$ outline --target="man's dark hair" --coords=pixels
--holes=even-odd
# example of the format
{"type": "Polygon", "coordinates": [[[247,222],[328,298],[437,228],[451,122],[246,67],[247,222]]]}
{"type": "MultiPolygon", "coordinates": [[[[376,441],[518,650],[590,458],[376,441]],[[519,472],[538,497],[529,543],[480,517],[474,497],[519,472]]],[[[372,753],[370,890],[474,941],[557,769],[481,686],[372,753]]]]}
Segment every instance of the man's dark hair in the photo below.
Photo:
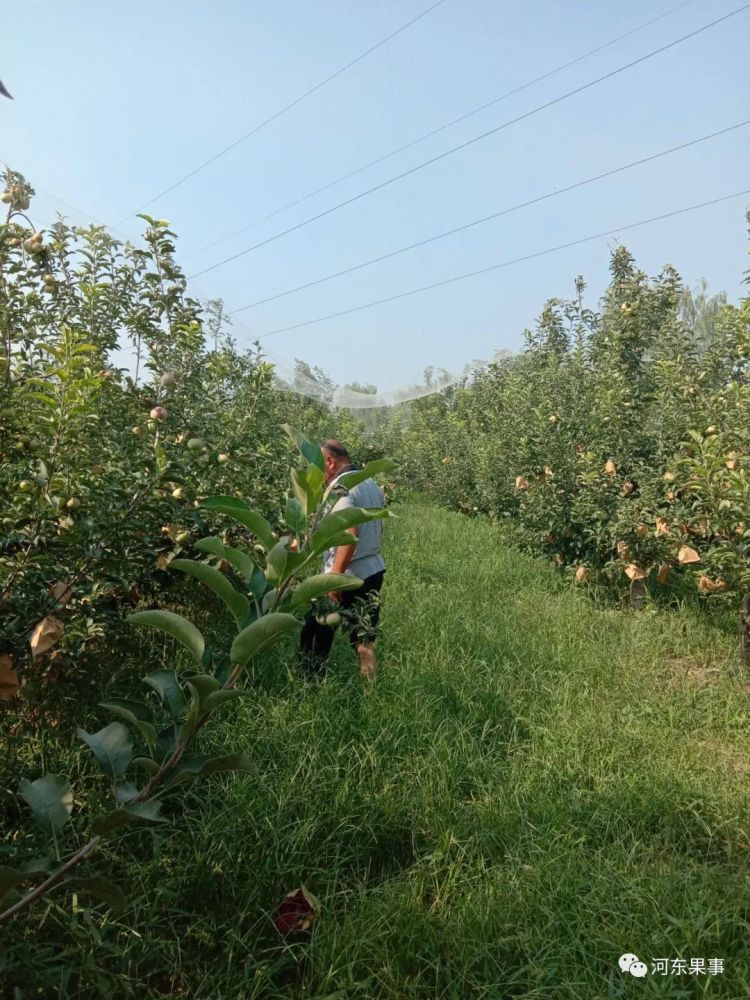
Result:
{"type": "Polygon", "coordinates": [[[334,439],[328,439],[321,446],[322,450],[327,452],[334,458],[338,460],[346,459],[350,458],[347,448],[342,442],[334,439]]]}

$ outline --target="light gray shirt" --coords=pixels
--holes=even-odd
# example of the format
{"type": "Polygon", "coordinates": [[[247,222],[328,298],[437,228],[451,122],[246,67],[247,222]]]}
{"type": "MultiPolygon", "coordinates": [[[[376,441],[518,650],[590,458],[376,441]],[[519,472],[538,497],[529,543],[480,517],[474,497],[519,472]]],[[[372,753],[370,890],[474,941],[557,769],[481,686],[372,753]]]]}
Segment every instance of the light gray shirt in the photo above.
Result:
{"type": "MultiPolygon", "coordinates": [[[[386,569],[381,549],[382,520],[375,520],[358,525],[358,539],[353,558],[345,573],[364,579],[386,569]]],[[[385,505],[384,495],[374,479],[370,478],[340,496],[331,509],[332,512],[355,507],[363,508],[381,507],[385,505]]],[[[326,551],[324,559],[324,572],[330,572],[334,561],[336,549],[332,548],[326,551]]],[[[347,474],[342,471],[341,476],[347,474]]],[[[354,471],[350,469],[345,472],[354,471]]]]}

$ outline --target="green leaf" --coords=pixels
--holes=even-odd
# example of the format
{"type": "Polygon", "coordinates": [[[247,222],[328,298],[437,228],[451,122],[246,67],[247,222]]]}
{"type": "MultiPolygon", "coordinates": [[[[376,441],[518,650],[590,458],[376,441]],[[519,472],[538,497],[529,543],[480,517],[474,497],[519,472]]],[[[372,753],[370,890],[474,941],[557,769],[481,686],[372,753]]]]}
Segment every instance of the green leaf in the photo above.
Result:
{"type": "Polygon", "coordinates": [[[240,498],[229,495],[215,495],[201,501],[200,506],[205,509],[211,510],[215,510],[221,507],[228,507],[246,511],[250,510],[248,503],[240,498]]]}
{"type": "Polygon", "coordinates": [[[245,502],[233,497],[225,496],[216,496],[205,500],[200,503],[202,508],[229,516],[241,523],[257,536],[264,548],[269,549],[274,545],[275,541],[272,528],[268,521],[260,514],[251,510],[245,502]]]}
{"type": "Polygon", "coordinates": [[[136,700],[126,699],[115,698],[99,703],[99,706],[115,712],[123,712],[137,721],[143,721],[152,722],[152,715],[150,709],[145,703],[136,700]]]}
{"type": "Polygon", "coordinates": [[[305,474],[308,489],[313,499],[313,510],[316,509],[322,497],[324,481],[324,470],[315,465],[311,465],[307,467],[305,474]]]}
{"type": "Polygon", "coordinates": [[[138,788],[132,783],[124,781],[118,781],[115,785],[114,791],[115,799],[118,803],[125,803],[131,801],[138,793],[138,788]]]}
{"type": "Polygon", "coordinates": [[[336,481],[337,485],[343,485],[346,489],[350,489],[369,478],[373,478],[380,474],[388,473],[390,474],[396,471],[398,467],[397,463],[390,459],[382,459],[368,463],[360,470],[356,470],[345,474],[339,477],[336,481]]]}
{"type": "Polygon", "coordinates": [[[165,822],[167,818],[160,816],[160,811],[162,803],[153,799],[148,801],[137,803],[129,803],[126,807],[126,811],[130,813],[137,821],[156,822],[165,822]]]}
{"type": "Polygon", "coordinates": [[[230,655],[233,662],[244,667],[250,659],[269,648],[281,639],[287,631],[300,626],[298,620],[292,615],[284,613],[273,613],[266,615],[242,630],[233,642],[230,655]]]}
{"type": "Polygon", "coordinates": [[[112,712],[131,724],[140,732],[150,747],[154,745],[156,738],[156,730],[153,724],[151,713],[145,704],[133,700],[116,698],[100,703],[100,706],[112,712]]]}
{"type": "Polygon", "coordinates": [[[294,469],[291,473],[291,477],[294,495],[299,502],[304,515],[308,516],[316,510],[322,498],[323,492],[322,488],[324,479],[324,475],[316,465],[309,465],[304,469],[294,469]]]}
{"type": "Polygon", "coordinates": [[[257,767],[251,759],[243,754],[232,754],[224,757],[208,759],[199,755],[183,759],[180,764],[167,783],[166,787],[222,772],[239,771],[247,773],[257,773],[257,767]]]}
{"type": "Polygon", "coordinates": [[[24,881],[27,876],[13,868],[5,866],[0,866],[0,901],[13,889],[24,881]]]}
{"type": "Polygon", "coordinates": [[[131,761],[133,747],[130,735],[125,727],[120,722],[113,722],[97,732],[92,734],[82,729],[77,729],[77,736],[89,745],[97,759],[104,774],[110,777],[115,778],[122,776],[126,771],[131,761]]]}
{"type": "Polygon", "coordinates": [[[127,620],[134,624],[139,624],[158,629],[178,640],[193,656],[201,664],[205,651],[205,641],[201,633],[193,624],[183,617],[175,613],[163,610],[137,612],[129,616],[127,620]]]}
{"type": "Polygon", "coordinates": [[[307,481],[306,470],[293,469],[291,473],[291,478],[293,491],[302,511],[307,515],[311,514],[315,508],[307,481]]]}
{"type": "Polygon", "coordinates": [[[311,541],[311,551],[318,554],[331,546],[331,541],[342,532],[357,525],[394,516],[387,508],[362,508],[354,507],[336,511],[323,518],[317,530],[313,535],[311,541]]]}
{"type": "Polygon", "coordinates": [[[215,677],[207,674],[201,674],[186,678],[186,683],[192,694],[192,701],[187,723],[191,728],[207,710],[205,706],[208,697],[219,690],[221,685],[215,677]]]}
{"type": "Polygon", "coordinates": [[[186,682],[188,686],[194,693],[200,704],[213,692],[219,690],[220,686],[219,682],[213,676],[206,674],[197,674],[186,678],[186,682]]]}
{"type": "Polygon", "coordinates": [[[281,427],[293,443],[298,449],[303,458],[310,464],[318,468],[323,473],[325,468],[322,452],[319,446],[313,442],[303,433],[287,424],[283,424],[281,427]]]}
{"type": "Polygon", "coordinates": [[[215,555],[226,560],[241,574],[249,584],[254,573],[259,571],[252,559],[247,553],[230,546],[226,546],[218,539],[214,537],[208,537],[198,541],[194,546],[200,551],[215,555]]]}
{"type": "Polygon", "coordinates": [[[274,588],[266,592],[266,593],[263,597],[261,605],[262,614],[265,615],[273,605],[278,591],[274,588]]]}
{"type": "Polygon", "coordinates": [[[161,670],[153,673],[144,678],[144,682],[153,688],[159,695],[162,705],[167,708],[175,722],[181,717],[185,709],[185,698],[174,671],[170,670],[161,670]]]}
{"type": "Polygon", "coordinates": [[[234,700],[242,696],[243,692],[236,689],[221,689],[209,695],[204,704],[205,711],[212,711],[227,701],[234,700]]]}
{"type": "Polygon", "coordinates": [[[302,534],[306,530],[307,524],[307,518],[302,506],[296,497],[288,497],[286,503],[284,519],[287,526],[295,533],[302,534]]]}
{"type": "Polygon", "coordinates": [[[198,579],[211,589],[225,604],[234,618],[237,625],[241,627],[250,612],[251,606],[247,599],[237,591],[229,579],[217,569],[204,563],[186,559],[173,559],[170,566],[198,579]]]}
{"type": "Polygon", "coordinates": [[[339,591],[359,589],[364,581],[350,575],[329,573],[312,576],[305,579],[296,587],[291,596],[291,608],[297,608],[307,606],[314,598],[331,591],[339,591]]]}
{"type": "Polygon", "coordinates": [[[123,891],[114,883],[103,876],[91,876],[86,878],[75,878],[66,880],[66,884],[72,885],[79,891],[89,894],[108,905],[113,912],[118,913],[124,909],[126,901],[123,891]]]}
{"type": "Polygon", "coordinates": [[[232,667],[231,660],[227,654],[215,668],[214,675],[222,686],[227,681],[230,675],[232,667]]]}
{"type": "Polygon", "coordinates": [[[198,754],[184,755],[166,780],[164,785],[165,789],[172,787],[177,784],[191,780],[199,774],[207,759],[204,755],[198,754]]]}
{"type": "Polygon", "coordinates": [[[157,762],[151,758],[140,756],[133,759],[133,765],[147,771],[150,776],[152,776],[158,772],[159,766],[157,762]]]}
{"type": "Polygon", "coordinates": [[[59,402],[54,398],[42,392],[28,392],[28,397],[44,404],[56,412],[59,410],[59,402]]]}
{"type": "Polygon", "coordinates": [[[327,540],[326,549],[341,546],[356,545],[358,542],[358,538],[349,532],[343,531],[334,535],[327,540]]]}
{"type": "Polygon", "coordinates": [[[289,538],[283,538],[272,547],[267,556],[266,576],[269,581],[277,584],[283,581],[286,573],[289,557],[293,554],[288,551],[289,538]]]}
{"type": "Polygon", "coordinates": [[[48,774],[32,782],[22,778],[18,792],[30,807],[35,820],[42,829],[49,833],[59,830],[68,822],[73,806],[73,796],[72,789],[68,781],[58,775],[48,774]]]}
{"type": "Polygon", "coordinates": [[[161,803],[158,799],[140,803],[129,803],[122,807],[97,817],[92,825],[92,834],[101,836],[121,828],[143,822],[164,822],[165,818],[159,815],[161,803]]]}
{"type": "Polygon", "coordinates": [[[154,750],[154,758],[161,764],[173,753],[176,748],[179,734],[178,727],[174,724],[160,731],[158,735],[154,750]]]}
{"type": "Polygon", "coordinates": [[[264,573],[259,568],[255,568],[252,576],[249,582],[249,588],[251,593],[254,597],[259,598],[265,594],[269,587],[269,583],[264,573]]]}

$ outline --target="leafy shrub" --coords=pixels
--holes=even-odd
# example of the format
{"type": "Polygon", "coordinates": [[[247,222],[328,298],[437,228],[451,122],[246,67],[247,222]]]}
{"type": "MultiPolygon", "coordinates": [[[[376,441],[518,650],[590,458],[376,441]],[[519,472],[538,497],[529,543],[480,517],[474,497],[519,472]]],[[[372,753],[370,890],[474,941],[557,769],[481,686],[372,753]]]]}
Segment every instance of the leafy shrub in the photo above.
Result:
{"type": "Polygon", "coordinates": [[[728,595],[734,600],[749,588],[750,530],[750,298],[740,305],[685,309],[686,294],[674,269],[668,267],[650,281],[623,247],[611,256],[611,282],[597,311],[583,306],[584,280],[578,278],[574,300],[547,302],[535,330],[526,332],[526,350],[516,358],[499,358],[455,387],[397,409],[382,434],[390,453],[399,456],[406,482],[452,508],[514,521],[522,544],[531,551],[545,554],[581,582],[599,580],[619,590],[669,592],[675,585],[708,596],[728,595]]]}

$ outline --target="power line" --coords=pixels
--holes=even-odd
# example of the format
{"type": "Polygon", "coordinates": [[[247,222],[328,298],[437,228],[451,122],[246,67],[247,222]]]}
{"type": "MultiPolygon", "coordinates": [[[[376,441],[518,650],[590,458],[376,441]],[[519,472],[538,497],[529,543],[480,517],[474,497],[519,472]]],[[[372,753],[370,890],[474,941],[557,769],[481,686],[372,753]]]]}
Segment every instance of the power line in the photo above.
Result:
{"type": "Polygon", "coordinates": [[[650,59],[686,41],[750,8],[750,2],[730,12],[614,70],[544,103],[531,110],[513,118],[416,165],[321,212],[298,223],[193,274],[189,278],[198,277],[275,241],[372,194],[443,159],[540,112],[558,104],[650,59]]]}
{"type": "Polygon", "coordinates": [[[613,235],[727,201],[750,193],[750,188],[745,190],[619,227],[522,256],[393,295],[361,304],[347,309],[271,331],[258,337],[259,340],[282,333],[290,332],[295,330],[378,306],[484,274],[519,263],[524,262],[613,235]]]}
{"type": "Polygon", "coordinates": [[[177,188],[230,151],[296,106],[381,47],[386,44],[444,3],[447,0],[438,0],[397,29],[357,56],[254,127],[249,131],[186,174],[117,223],[118,226],[177,188]]]}
{"type": "Polygon", "coordinates": [[[192,258],[258,225],[363,172],[465,120],[563,71],[644,29],[695,2],[695,0],[686,1],[622,34],[527,82],[435,128],[320,187],[298,198],[195,251],[188,256],[192,258]]]}
{"type": "Polygon", "coordinates": [[[747,120],[615,168],[506,208],[408,245],[369,259],[319,278],[255,301],[231,311],[232,315],[321,284],[399,255],[464,231],[476,226],[612,176],[734,131],[750,124],[747,120]]]}

